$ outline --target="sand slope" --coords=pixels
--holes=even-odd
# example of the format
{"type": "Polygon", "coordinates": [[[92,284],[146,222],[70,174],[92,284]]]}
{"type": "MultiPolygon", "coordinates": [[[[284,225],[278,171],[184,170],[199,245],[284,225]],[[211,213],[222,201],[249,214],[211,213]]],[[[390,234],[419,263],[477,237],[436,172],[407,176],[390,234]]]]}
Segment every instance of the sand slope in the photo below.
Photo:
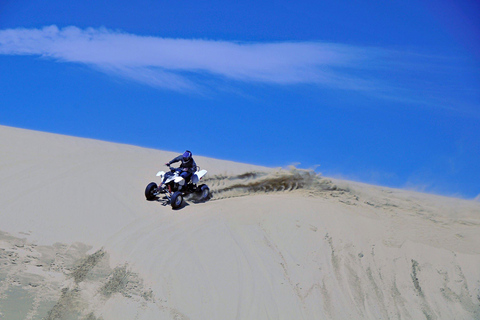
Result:
{"type": "Polygon", "coordinates": [[[200,204],[190,203],[177,212],[159,202],[145,200],[143,193],[146,183],[155,180],[156,171],[177,154],[130,146],[43,133],[0,126],[0,319],[480,319],[480,203],[322,178],[307,172],[269,169],[219,160],[196,157],[197,164],[210,171],[207,182],[215,193],[211,201],[200,204]]]}

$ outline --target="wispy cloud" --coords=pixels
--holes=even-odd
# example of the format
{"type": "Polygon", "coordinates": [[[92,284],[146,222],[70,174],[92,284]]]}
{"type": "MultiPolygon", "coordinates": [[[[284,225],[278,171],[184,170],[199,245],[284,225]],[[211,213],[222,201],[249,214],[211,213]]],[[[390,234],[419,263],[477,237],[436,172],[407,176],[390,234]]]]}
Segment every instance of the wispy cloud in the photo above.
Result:
{"type": "Polygon", "coordinates": [[[155,86],[181,90],[191,88],[194,84],[185,73],[203,73],[240,81],[251,81],[280,84],[313,83],[327,84],[354,89],[365,89],[371,84],[367,81],[353,76],[346,69],[356,69],[368,60],[372,62],[378,51],[336,44],[311,42],[248,43],[191,39],[172,39],[134,35],[102,28],[96,29],[89,28],[84,30],[74,27],[59,29],[55,25],[39,29],[16,29],[0,30],[0,54],[9,55],[36,55],[61,61],[86,64],[107,72],[123,76],[155,86]]]}
{"type": "Polygon", "coordinates": [[[411,82],[419,68],[428,68],[427,73],[431,71],[438,72],[441,63],[437,63],[429,57],[377,48],[318,42],[288,42],[254,43],[192,39],[174,39],[135,35],[103,28],[97,29],[81,29],[74,27],[59,28],[55,26],[50,26],[40,29],[12,29],[0,30],[0,55],[35,55],[59,61],[85,64],[105,73],[126,78],[153,86],[178,91],[201,90],[202,85],[198,79],[205,76],[236,81],[284,85],[310,83],[340,89],[367,92],[379,98],[402,99],[413,101],[418,98],[413,94],[403,94],[416,90],[411,82]]]}

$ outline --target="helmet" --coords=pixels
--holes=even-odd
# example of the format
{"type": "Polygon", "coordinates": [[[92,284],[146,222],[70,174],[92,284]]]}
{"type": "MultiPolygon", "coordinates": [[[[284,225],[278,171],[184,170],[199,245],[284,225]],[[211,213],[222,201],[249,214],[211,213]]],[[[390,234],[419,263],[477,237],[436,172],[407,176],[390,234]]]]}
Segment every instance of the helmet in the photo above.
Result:
{"type": "Polygon", "coordinates": [[[190,161],[190,160],[192,157],[192,153],[190,151],[186,150],[183,155],[183,161],[186,162],[190,161]]]}

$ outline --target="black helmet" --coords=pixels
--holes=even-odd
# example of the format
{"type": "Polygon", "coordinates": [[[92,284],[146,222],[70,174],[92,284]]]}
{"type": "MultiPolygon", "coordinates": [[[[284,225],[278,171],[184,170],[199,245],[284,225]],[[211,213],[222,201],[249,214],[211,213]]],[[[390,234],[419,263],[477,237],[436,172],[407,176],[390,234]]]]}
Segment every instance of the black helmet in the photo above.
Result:
{"type": "Polygon", "coordinates": [[[183,155],[183,161],[186,162],[190,161],[190,160],[192,157],[192,153],[190,151],[186,150],[183,155]]]}

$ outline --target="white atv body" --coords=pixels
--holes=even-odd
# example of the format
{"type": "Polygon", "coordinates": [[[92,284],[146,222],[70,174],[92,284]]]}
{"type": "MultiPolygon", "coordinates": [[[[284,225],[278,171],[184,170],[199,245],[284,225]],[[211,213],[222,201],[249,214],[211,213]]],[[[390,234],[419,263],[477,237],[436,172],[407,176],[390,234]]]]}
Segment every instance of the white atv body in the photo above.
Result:
{"type": "MultiPolygon", "coordinates": [[[[186,182],[184,178],[180,176],[179,171],[175,171],[173,175],[167,176],[166,180],[164,181],[166,173],[165,171],[160,171],[155,175],[160,178],[162,182],[166,185],[172,181],[173,181],[178,184],[183,187],[185,183],[186,182]]],[[[192,176],[190,180],[190,182],[196,185],[206,174],[208,170],[197,170],[192,176]]]]}
{"type": "Polygon", "coordinates": [[[170,171],[160,171],[155,175],[161,179],[159,186],[154,182],[148,184],[145,191],[146,200],[156,200],[160,194],[165,194],[167,200],[175,210],[182,206],[184,196],[188,194],[196,194],[198,203],[206,201],[210,198],[210,192],[208,186],[204,184],[198,185],[200,181],[206,174],[208,170],[200,170],[199,166],[194,174],[190,177],[190,181],[186,182],[184,178],[180,176],[181,170],[170,167],[170,171]]]}

